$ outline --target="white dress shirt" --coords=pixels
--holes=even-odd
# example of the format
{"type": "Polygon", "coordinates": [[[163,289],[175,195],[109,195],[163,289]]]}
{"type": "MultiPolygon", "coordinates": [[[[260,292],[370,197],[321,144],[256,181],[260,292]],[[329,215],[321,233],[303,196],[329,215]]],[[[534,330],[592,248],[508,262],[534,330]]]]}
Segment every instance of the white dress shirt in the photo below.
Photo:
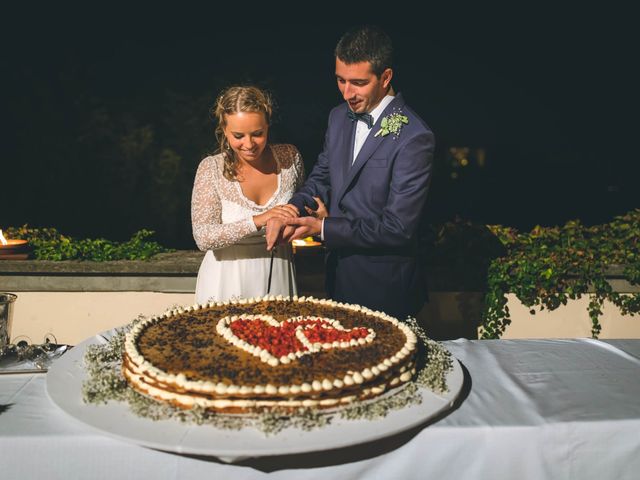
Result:
{"type": "MultiPolygon", "coordinates": [[[[357,157],[357,156],[367,138],[374,128],[369,129],[364,121],[357,121],[355,136],[352,165],[357,157]]],[[[367,112],[373,117],[374,126],[384,110],[395,97],[387,94],[371,112],[367,112]]]]}
{"type": "MultiPolygon", "coordinates": [[[[365,122],[360,121],[356,121],[356,128],[354,146],[352,166],[356,158],[368,136],[370,135],[375,128],[369,129],[365,122]]],[[[395,97],[391,95],[386,95],[374,109],[370,112],[368,112],[373,118],[373,124],[375,125],[378,119],[387,106],[388,106],[395,97]]],[[[323,218],[321,228],[321,233],[320,237],[324,242],[324,220],[323,218]]]]}

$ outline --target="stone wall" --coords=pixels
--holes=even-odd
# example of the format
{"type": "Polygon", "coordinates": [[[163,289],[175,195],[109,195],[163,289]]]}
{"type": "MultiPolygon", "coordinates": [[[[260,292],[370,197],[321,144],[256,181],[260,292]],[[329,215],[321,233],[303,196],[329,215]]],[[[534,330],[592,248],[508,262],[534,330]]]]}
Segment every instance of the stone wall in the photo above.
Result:
{"type": "MultiPolygon", "coordinates": [[[[13,316],[12,341],[24,339],[32,343],[40,343],[50,334],[60,343],[75,344],[92,335],[127,323],[139,315],[152,316],[178,305],[185,306],[193,304],[197,272],[204,253],[196,251],[179,251],[160,255],[148,261],[85,262],[79,261],[56,262],[31,260],[19,261],[0,261],[0,290],[18,294],[13,316]]],[[[431,337],[437,339],[476,338],[483,308],[482,275],[470,270],[438,268],[429,271],[430,301],[417,317],[431,337]]],[[[512,294],[508,304],[513,320],[502,338],[569,338],[590,336],[591,325],[587,312],[588,298],[578,299],[552,312],[542,311],[533,315],[512,294]]],[[[299,295],[324,297],[324,267],[322,247],[297,248],[295,256],[299,295]]],[[[640,316],[622,316],[614,305],[605,305],[600,338],[640,338],[640,316]]],[[[612,272],[611,284],[619,292],[637,292],[639,287],[628,285],[612,272]]]]}

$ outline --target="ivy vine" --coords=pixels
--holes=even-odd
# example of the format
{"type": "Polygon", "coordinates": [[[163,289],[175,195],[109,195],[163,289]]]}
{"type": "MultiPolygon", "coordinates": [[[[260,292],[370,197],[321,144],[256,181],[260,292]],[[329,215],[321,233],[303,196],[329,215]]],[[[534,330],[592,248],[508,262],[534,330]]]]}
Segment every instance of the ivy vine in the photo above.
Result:
{"type": "Polygon", "coordinates": [[[607,269],[616,266],[622,269],[622,277],[634,286],[640,284],[640,208],[627,213],[617,217],[609,223],[587,227],[577,220],[570,221],[561,227],[535,227],[530,233],[518,233],[515,229],[496,225],[488,227],[506,248],[506,254],[490,261],[487,277],[487,290],[480,334],[483,339],[499,338],[511,322],[510,314],[507,304],[507,293],[513,293],[534,315],[536,308],[553,310],[573,299],[586,295],[590,296],[588,311],[592,324],[591,333],[595,339],[602,329],[599,320],[606,299],[618,307],[622,314],[634,315],[640,311],[640,294],[622,294],[613,291],[606,277],[607,269]]]}
{"type": "Polygon", "coordinates": [[[32,228],[27,225],[20,227],[8,227],[5,233],[8,238],[28,240],[29,245],[33,250],[33,258],[40,260],[51,260],[55,261],[72,260],[106,261],[113,260],[146,260],[159,253],[173,251],[149,239],[155,232],[143,229],[133,234],[129,240],[122,242],[113,241],[101,238],[95,239],[79,239],[64,235],[54,228],[32,228]]]}
{"type": "MultiPolygon", "coordinates": [[[[572,300],[589,294],[588,313],[592,323],[591,334],[596,339],[601,330],[600,319],[604,302],[608,301],[617,306],[623,315],[634,315],[640,312],[640,293],[628,294],[615,293],[607,280],[608,269],[618,266],[622,278],[633,285],[640,285],[640,209],[636,209],[615,218],[609,223],[587,227],[578,220],[569,221],[562,227],[536,227],[528,233],[520,233],[516,229],[499,225],[480,226],[457,220],[430,229],[428,240],[423,244],[426,264],[459,267],[467,277],[471,274],[473,284],[485,290],[485,306],[480,327],[480,339],[499,339],[511,321],[506,294],[514,294],[534,315],[537,310],[554,310],[572,300]]],[[[18,228],[9,227],[6,231],[8,238],[27,239],[32,247],[34,258],[44,260],[144,260],[162,252],[172,251],[148,239],[154,232],[147,230],[139,230],[127,242],[116,242],[103,239],[76,239],[62,234],[54,228],[30,228],[26,225],[18,228]]]]}

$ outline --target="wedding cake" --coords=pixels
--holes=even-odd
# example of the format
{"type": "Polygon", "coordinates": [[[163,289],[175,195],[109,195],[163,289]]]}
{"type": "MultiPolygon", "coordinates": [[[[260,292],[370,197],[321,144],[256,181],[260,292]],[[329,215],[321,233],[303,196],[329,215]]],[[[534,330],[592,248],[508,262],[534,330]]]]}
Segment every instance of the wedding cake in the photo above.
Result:
{"type": "Polygon", "coordinates": [[[226,413],[252,413],[275,408],[288,409],[307,407],[326,409],[372,398],[399,387],[415,377],[418,340],[411,329],[393,317],[355,305],[339,303],[330,300],[300,297],[266,297],[261,299],[252,299],[192,306],[186,309],[174,309],[161,316],[144,320],[132,327],[125,337],[122,366],[123,374],[131,387],[144,395],[187,409],[196,407],[226,413]]]}

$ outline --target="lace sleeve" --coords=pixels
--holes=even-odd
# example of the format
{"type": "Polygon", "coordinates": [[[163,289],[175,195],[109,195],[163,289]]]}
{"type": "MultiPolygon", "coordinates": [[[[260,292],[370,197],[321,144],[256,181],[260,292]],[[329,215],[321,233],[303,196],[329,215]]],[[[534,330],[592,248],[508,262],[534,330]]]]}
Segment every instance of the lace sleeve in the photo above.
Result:
{"type": "Polygon", "coordinates": [[[194,239],[199,249],[204,251],[222,248],[233,244],[243,238],[256,232],[257,229],[251,217],[230,223],[222,224],[222,204],[219,192],[219,182],[225,180],[216,175],[216,164],[213,157],[208,157],[199,164],[193,187],[191,209],[192,227],[194,239]]]}

